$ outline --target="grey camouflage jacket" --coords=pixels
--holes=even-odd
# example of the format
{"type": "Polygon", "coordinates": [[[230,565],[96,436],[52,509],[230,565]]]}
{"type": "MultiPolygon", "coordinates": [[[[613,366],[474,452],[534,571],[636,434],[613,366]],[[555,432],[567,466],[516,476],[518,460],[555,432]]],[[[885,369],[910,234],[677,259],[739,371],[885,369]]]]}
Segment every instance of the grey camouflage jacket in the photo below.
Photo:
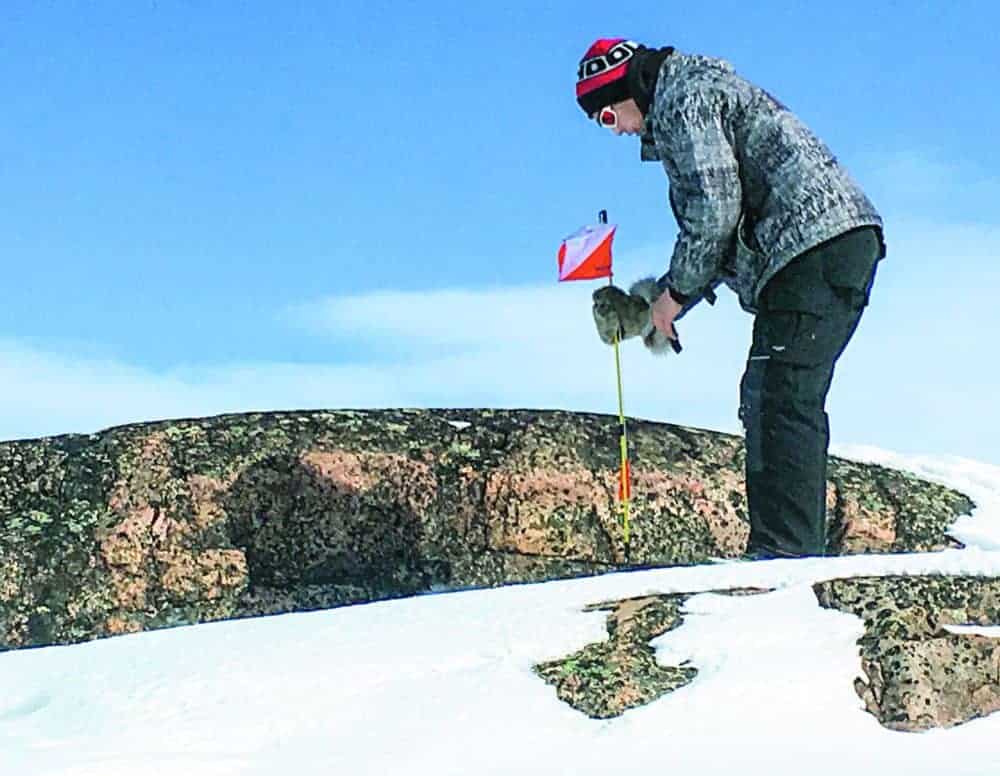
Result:
{"type": "Polygon", "coordinates": [[[882,220],[870,201],[826,146],[798,118],[770,94],[736,74],[731,63],[711,57],[675,53],[665,59],[660,70],[642,141],[642,160],[662,161],[670,182],[669,199],[679,230],[669,269],[660,284],[694,300],[723,281],[736,292],[745,311],[757,312],[757,298],[766,283],[796,255],[861,225],[882,227],[882,220]]]}

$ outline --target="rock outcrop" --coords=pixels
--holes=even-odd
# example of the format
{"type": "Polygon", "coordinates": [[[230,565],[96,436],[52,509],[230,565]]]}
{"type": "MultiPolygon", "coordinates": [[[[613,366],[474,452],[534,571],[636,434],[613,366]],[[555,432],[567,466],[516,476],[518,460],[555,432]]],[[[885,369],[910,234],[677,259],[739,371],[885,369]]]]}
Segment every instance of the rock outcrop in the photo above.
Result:
{"type": "MultiPolygon", "coordinates": [[[[627,554],[616,503],[618,483],[618,425],[611,416],[558,412],[449,410],[254,413],[136,425],[90,434],[0,443],[0,649],[70,642],[158,627],[338,605],[436,591],[591,574],[634,566],[687,564],[741,553],[748,534],[740,437],[657,423],[630,420],[633,501],[631,543],[627,554]]],[[[973,504],[961,494],[890,469],[833,459],[828,471],[831,553],[930,550],[954,545],[945,532],[973,504]]]]}
{"type": "MultiPolygon", "coordinates": [[[[907,577],[894,576],[836,579],[817,583],[813,588],[820,605],[852,614],[864,620],[866,632],[860,640],[861,668],[867,679],[857,678],[854,686],[865,707],[885,727],[900,731],[916,731],[957,725],[1000,710],[1000,637],[951,631],[948,626],[1000,626],[1000,578],[935,576],[907,577]]],[[[558,698],[588,716],[598,719],[618,716],[632,708],[648,704],[696,680],[698,664],[663,665],[658,662],[650,642],[654,638],[683,625],[685,603],[692,593],[674,593],[593,604],[583,611],[610,610],[607,622],[608,640],[587,645],[572,655],[535,666],[535,672],[555,689],[558,698]]],[[[763,589],[735,589],[710,592],[733,595],[767,594],[763,589]]]]}
{"type": "MultiPolygon", "coordinates": [[[[619,716],[629,709],[648,704],[669,693],[690,683],[697,675],[698,669],[689,663],[662,665],[657,660],[650,640],[683,625],[682,608],[691,593],[649,595],[639,598],[599,603],[586,607],[583,611],[610,611],[606,623],[608,637],[606,641],[590,644],[568,657],[539,664],[533,670],[555,689],[558,698],[592,718],[603,719],[619,716]]],[[[716,592],[732,595],[744,595],[768,592],[760,589],[738,589],[716,592]]]]}
{"type": "Polygon", "coordinates": [[[683,622],[680,611],[684,596],[651,596],[589,607],[585,611],[609,609],[613,612],[607,619],[608,640],[588,645],[572,655],[535,666],[535,672],[556,689],[557,697],[592,718],[603,719],[618,716],[628,709],[651,703],[661,696],[687,684],[697,675],[697,669],[688,665],[664,666],[657,662],[649,640],[679,626],[683,622]]]}
{"type": "Polygon", "coordinates": [[[953,726],[1000,710],[1000,638],[974,633],[953,632],[948,626],[1000,626],[1000,579],[944,576],[886,577],[839,579],[818,584],[814,587],[821,605],[854,614],[864,619],[867,634],[860,640],[862,669],[867,680],[858,678],[854,687],[870,712],[889,729],[913,731],[953,726]]]}

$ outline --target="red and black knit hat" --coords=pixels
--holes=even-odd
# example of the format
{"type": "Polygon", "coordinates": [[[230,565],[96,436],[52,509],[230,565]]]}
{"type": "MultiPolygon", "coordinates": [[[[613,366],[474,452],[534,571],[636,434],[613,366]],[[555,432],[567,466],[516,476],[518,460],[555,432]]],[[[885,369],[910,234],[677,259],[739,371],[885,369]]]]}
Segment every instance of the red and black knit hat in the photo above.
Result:
{"type": "Polygon", "coordinates": [[[589,117],[604,107],[630,98],[626,77],[629,64],[640,47],[638,43],[617,37],[617,39],[599,39],[589,48],[580,62],[576,87],[577,102],[589,117]]]}

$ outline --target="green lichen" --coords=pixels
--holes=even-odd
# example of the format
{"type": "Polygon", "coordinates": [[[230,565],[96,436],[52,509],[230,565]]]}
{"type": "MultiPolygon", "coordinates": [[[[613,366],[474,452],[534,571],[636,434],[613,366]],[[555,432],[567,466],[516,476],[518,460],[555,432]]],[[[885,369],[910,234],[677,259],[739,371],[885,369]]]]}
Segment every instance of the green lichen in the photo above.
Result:
{"type": "Polygon", "coordinates": [[[608,641],[589,645],[565,658],[538,664],[535,673],[556,688],[557,697],[592,718],[603,719],[619,716],[629,709],[647,704],[691,682],[697,674],[697,669],[688,665],[664,666],[656,662],[654,650],[648,642],[653,638],[679,626],[682,621],[679,608],[686,596],[664,596],[645,599],[624,628],[614,613],[608,619],[608,641]]]}

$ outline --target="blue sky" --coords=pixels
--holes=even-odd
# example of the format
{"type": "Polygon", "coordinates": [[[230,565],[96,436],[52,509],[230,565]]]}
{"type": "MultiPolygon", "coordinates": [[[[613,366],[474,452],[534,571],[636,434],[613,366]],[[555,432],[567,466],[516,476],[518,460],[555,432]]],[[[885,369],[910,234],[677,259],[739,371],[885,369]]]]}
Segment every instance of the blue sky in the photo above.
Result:
{"type": "MultiPolygon", "coordinates": [[[[576,2],[480,4],[464,2],[8,2],[0,6],[0,85],[6,100],[0,130],[0,246],[6,271],[0,308],[0,439],[95,430],[119,423],[250,410],[394,406],[563,408],[615,412],[613,360],[594,333],[589,308],[590,283],[556,284],[554,255],[560,239],[606,207],[617,224],[616,275],[620,282],[665,271],[676,231],[660,166],[639,163],[635,138],[614,138],[587,122],[572,98],[577,60],[595,37],[618,36],[722,57],[782,99],[822,137],[862,184],[886,218],[889,247],[866,318],[839,366],[829,404],[834,442],[1000,461],[1000,421],[995,406],[1000,305],[1000,165],[995,2],[843,2],[819,5],[783,2],[689,4],[576,2]]],[[[717,308],[696,311],[680,325],[686,351],[678,359],[654,360],[634,342],[625,347],[626,410],[633,415],[738,433],[736,397],[752,323],[726,291],[717,308]]]]}

